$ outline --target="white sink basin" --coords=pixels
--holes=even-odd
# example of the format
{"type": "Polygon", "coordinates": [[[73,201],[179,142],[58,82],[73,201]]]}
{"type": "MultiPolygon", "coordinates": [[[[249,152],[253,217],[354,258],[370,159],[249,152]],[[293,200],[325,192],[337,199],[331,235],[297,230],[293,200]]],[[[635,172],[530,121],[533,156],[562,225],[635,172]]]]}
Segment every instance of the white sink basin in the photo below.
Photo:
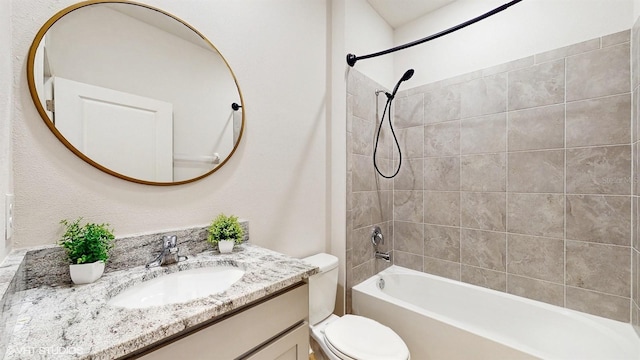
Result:
{"type": "Polygon", "coordinates": [[[156,278],[136,285],[122,292],[108,301],[108,305],[133,309],[145,308],[170,304],[181,303],[223,292],[229,288],[243,276],[244,270],[231,266],[214,266],[181,271],[156,278]]]}

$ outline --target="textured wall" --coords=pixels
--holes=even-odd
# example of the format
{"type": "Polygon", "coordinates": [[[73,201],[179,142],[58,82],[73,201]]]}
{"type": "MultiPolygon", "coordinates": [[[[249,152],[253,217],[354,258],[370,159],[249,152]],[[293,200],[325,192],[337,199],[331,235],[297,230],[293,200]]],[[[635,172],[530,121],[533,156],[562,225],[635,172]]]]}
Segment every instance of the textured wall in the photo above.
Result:
{"type": "Polygon", "coordinates": [[[172,187],[145,186],[123,181],[94,169],[67,150],[51,133],[36,112],[28,92],[26,77],[26,60],[28,48],[41,25],[57,11],[75,2],[75,0],[14,0],[13,5],[13,75],[15,79],[15,97],[14,152],[17,216],[15,246],[20,247],[53,243],[60,234],[59,219],[83,216],[88,220],[110,222],[120,236],[205,225],[219,212],[232,213],[251,221],[253,243],[295,256],[304,256],[326,250],[327,144],[325,104],[326,98],[327,31],[326,4],[324,0],[304,1],[196,1],[149,0],[144,2],[174,14],[199,30],[215,44],[233,68],[245,100],[246,128],[241,144],[232,159],[212,176],[192,184],[172,187]]]}
{"type": "MultiPolygon", "coordinates": [[[[12,173],[11,158],[11,132],[13,101],[13,75],[11,66],[12,56],[11,49],[6,49],[0,53],[0,263],[11,245],[5,243],[5,193],[12,193],[12,187],[11,178],[12,173]]],[[[0,1],[0,44],[10,44],[11,40],[11,3],[7,1],[0,1]]]]}
{"type": "MultiPolygon", "coordinates": [[[[392,199],[393,217],[381,213],[384,225],[393,219],[393,255],[395,264],[542,301],[623,321],[630,321],[631,279],[631,154],[630,31],[624,31],[401,92],[396,102],[395,122],[405,160],[399,176],[393,180],[392,198],[384,190],[359,183],[372,177],[370,156],[353,156],[352,241],[352,285],[374,273],[379,261],[372,260],[370,250],[359,257],[356,243],[367,241],[368,230],[360,219],[372,198],[392,199]]],[[[357,154],[360,144],[370,141],[370,129],[356,130],[358,102],[353,101],[352,151],[357,154]]],[[[370,223],[378,221],[374,210],[370,223]]]]}
{"type": "Polygon", "coordinates": [[[640,19],[638,19],[634,25],[632,30],[631,53],[632,77],[633,101],[632,141],[633,145],[632,149],[633,159],[633,200],[632,267],[632,304],[631,309],[632,323],[640,336],[640,232],[640,213],[639,209],[640,189],[640,180],[638,175],[640,171],[640,141],[640,103],[639,99],[640,93],[640,19]]]}

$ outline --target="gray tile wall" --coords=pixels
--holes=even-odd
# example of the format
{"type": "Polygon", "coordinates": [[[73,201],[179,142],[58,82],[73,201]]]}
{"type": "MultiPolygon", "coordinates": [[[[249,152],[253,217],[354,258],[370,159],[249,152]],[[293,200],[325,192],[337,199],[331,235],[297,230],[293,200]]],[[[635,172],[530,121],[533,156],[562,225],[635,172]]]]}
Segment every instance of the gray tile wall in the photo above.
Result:
{"type": "MultiPolygon", "coordinates": [[[[375,174],[372,157],[374,149],[375,136],[384,107],[386,98],[383,92],[376,98],[375,91],[384,88],[355,70],[349,70],[347,85],[347,188],[346,281],[346,310],[351,313],[351,287],[391,264],[380,261],[375,261],[373,249],[370,239],[371,230],[374,225],[380,226],[385,238],[385,243],[379,247],[380,251],[389,251],[393,248],[392,223],[394,209],[393,181],[375,174]]],[[[420,153],[413,153],[411,146],[417,143],[416,134],[398,131],[399,140],[406,156],[403,160],[402,172],[408,174],[405,178],[406,184],[396,183],[398,205],[395,210],[410,219],[416,210],[422,212],[422,205],[417,209],[403,206],[403,196],[412,195],[401,190],[412,187],[415,181],[422,183],[422,161],[413,162],[412,157],[422,160],[422,146],[418,149],[420,153]]],[[[391,175],[394,171],[391,149],[395,145],[386,126],[381,132],[376,155],[378,168],[385,174],[391,175]]],[[[402,109],[407,119],[396,117],[394,122],[411,124],[413,118],[422,118],[422,96],[419,102],[412,103],[409,97],[397,102],[402,109]]]]}
{"type": "MultiPolygon", "coordinates": [[[[397,97],[394,123],[401,140],[403,163],[399,175],[392,182],[374,177],[371,164],[372,131],[376,123],[375,83],[351,69],[349,76],[349,134],[347,276],[348,289],[386,265],[374,258],[369,239],[370,226],[379,222],[388,232],[386,245],[393,251],[394,264],[622,321],[638,323],[638,268],[640,259],[636,231],[636,212],[638,200],[632,169],[638,150],[638,130],[631,134],[632,107],[638,107],[637,95],[632,97],[631,31],[624,31],[446,80],[403,91],[397,97]]],[[[392,171],[397,151],[388,137],[384,140],[385,165],[392,171]]],[[[637,91],[638,77],[634,70],[633,88],[637,91]]],[[[634,69],[639,62],[634,53],[634,69]]]]}
{"type": "Polygon", "coordinates": [[[634,25],[632,30],[631,53],[632,83],[632,120],[632,153],[633,163],[632,210],[632,254],[631,258],[632,266],[632,295],[631,320],[637,333],[640,337],[640,253],[639,228],[640,216],[639,205],[640,185],[638,175],[640,172],[639,163],[640,149],[639,145],[640,135],[639,126],[640,128],[640,103],[639,99],[640,93],[640,17],[634,25]]]}

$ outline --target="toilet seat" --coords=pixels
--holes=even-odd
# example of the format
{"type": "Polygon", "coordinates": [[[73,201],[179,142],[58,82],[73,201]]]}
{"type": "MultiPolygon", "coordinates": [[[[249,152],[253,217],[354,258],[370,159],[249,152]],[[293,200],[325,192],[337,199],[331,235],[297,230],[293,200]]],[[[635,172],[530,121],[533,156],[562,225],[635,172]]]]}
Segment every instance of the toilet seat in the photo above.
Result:
{"type": "Polygon", "coordinates": [[[333,355],[337,356],[340,360],[359,360],[350,357],[345,354],[344,354],[334,347],[327,341],[325,343],[333,355]]]}
{"type": "Polygon", "coordinates": [[[391,329],[371,319],[355,315],[345,315],[327,326],[324,332],[324,338],[327,345],[334,354],[344,360],[355,360],[359,359],[376,360],[405,360],[409,359],[409,351],[403,340],[391,329]]]}

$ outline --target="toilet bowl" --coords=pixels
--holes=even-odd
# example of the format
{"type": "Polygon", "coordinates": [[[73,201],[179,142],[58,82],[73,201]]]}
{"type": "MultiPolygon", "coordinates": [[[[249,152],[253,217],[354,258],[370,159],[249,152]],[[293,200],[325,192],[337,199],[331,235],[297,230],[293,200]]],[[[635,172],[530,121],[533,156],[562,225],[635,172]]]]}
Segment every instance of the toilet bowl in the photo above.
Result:
{"type": "Polygon", "coordinates": [[[409,350],[403,340],[390,328],[372,319],[356,315],[345,315],[341,317],[333,314],[337,287],[338,259],[332,255],[321,253],[303,259],[303,261],[320,268],[320,272],[309,279],[309,301],[310,305],[309,314],[310,332],[312,337],[322,349],[326,358],[334,360],[410,360],[409,350]]]}

